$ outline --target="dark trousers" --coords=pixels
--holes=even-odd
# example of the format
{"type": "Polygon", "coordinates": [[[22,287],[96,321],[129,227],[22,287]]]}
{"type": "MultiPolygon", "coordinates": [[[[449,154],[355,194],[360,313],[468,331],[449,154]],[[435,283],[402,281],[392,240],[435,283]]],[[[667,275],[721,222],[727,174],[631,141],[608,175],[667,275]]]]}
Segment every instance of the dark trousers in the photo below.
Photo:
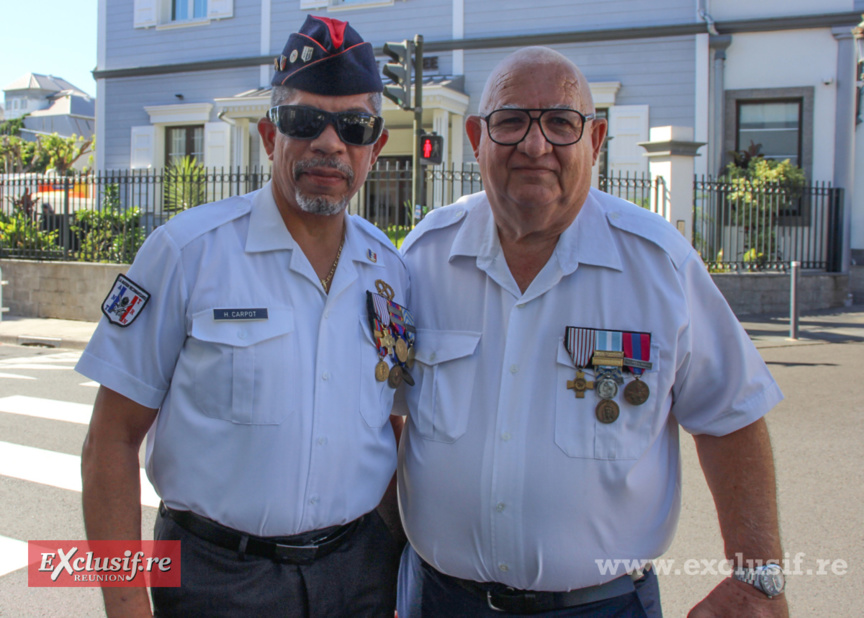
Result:
{"type": "Polygon", "coordinates": [[[394,614],[398,566],[401,547],[375,510],[362,518],[352,536],[333,552],[308,565],[282,563],[248,554],[241,560],[236,552],[216,546],[189,533],[170,518],[157,517],[154,535],[155,540],[181,540],[181,588],[151,588],[155,617],[267,617],[274,616],[296,618],[355,616],[392,618],[394,614]]]}
{"type": "MultiPolygon", "coordinates": [[[[409,545],[405,547],[400,566],[397,608],[400,618],[504,618],[517,615],[492,610],[485,600],[467,591],[450,577],[439,572],[423,561],[409,545]]],[[[635,582],[636,591],[598,602],[532,615],[545,617],[614,618],[662,618],[658,582],[656,573],[652,568],[643,578],[635,582]]]]}

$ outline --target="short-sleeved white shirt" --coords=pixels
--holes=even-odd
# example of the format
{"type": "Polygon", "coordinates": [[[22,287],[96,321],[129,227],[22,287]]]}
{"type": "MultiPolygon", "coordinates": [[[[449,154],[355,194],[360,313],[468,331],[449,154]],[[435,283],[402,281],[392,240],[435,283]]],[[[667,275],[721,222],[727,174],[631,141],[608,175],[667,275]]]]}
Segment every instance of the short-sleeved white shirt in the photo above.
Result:
{"type": "Polygon", "coordinates": [[[193,511],[230,527],[260,536],[283,536],[349,522],[376,507],[396,467],[396,447],[389,419],[394,390],[374,377],[378,357],[366,312],[366,293],[379,279],[392,286],[397,304],[408,305],[408,275],[400,255],[382,232],[357,217],[346,217],[345,245],[328,294],[324,293],[320,280],[284,225],[268,185],[256,192],[188,210],[157,229],[145,242],[127,276],[152,296],[131,324],[122,328],[103,319],[76,369],[87,376],[145,406],[160,409],[147,438],[147,474],[168,507],[193,511]],[[249,320],[216,319],[216,309],[267,309],[267,319],[249,320]]]}
{"type": "Polygon", "coordinates": [[[481,192],[430,214],[410,235],[403,248],[414,286],[412,298],[418,327],[414,375],[419,386],[407,392],[409,419],[400,447],[399,482],[400,506],[409,540],[423,559],[444,573],[465,579],[500,582],[519,589],[562,591],[603,583],[617,576],[601,572],[597,559],[653,559],[665,551],[672,540],[680,509],[679,424],[690,432],[722,436],[758,420],[783,396],[697,255],[676,230],[657,215],[592,189],[578,216],[560,238],[551,258],[523,295],[507,267],[486,196],[481,192]],[[642,376],[651,393],[644,405],[629,405],[618,391],[619,418],[611,424],[600,423],[595,416],[598,394],[589,390],[581,400],[567,386],[577,372],[563,341],[567,326],[616,331],[651,332],[651,369],[642,376]]]}

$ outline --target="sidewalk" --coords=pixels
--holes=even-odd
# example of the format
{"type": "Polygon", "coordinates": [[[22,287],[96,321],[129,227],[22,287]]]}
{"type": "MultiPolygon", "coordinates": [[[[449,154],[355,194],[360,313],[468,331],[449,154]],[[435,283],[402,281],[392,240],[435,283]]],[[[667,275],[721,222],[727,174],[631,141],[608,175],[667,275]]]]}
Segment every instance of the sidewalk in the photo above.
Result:
{"type": "MultiPolygon", "coordinates": [[[[864,305],[856,305],[851,307],[811,312],[799,318],[799,338],[795,341],[789,339],[789,315],[761,316],[743,316],[741,323],[759,349],[765,348],[826,343],[864,342],[864,305]]],[[[84,349],[97,326],[97,322],[89,322],[43,318],[30,318],[5,315],[0,323],[0,344],[39,345],[77,349],[84,349]]]]}

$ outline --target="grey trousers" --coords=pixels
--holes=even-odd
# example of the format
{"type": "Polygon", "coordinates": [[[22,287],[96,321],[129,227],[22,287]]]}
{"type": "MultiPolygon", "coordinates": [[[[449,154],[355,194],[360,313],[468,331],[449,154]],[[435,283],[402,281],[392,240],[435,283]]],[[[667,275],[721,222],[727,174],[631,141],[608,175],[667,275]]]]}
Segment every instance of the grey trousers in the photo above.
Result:
{"type": "Polygon", "coordinates": [[[181,540],[181,588],[151,588],[155,617],[211,617],[274,616],[295,618],[361,616],[393,618],[395,606],[397,574],[402,545],[397,541],[375,510],[363,517],[353,535],[338,549],[307,566],[275,562],[269,559],[246,555],[242,561],[235,552],[218,547],[191,534],[169,518],[157,517],[153,535],[156,540],[181,540]]]}

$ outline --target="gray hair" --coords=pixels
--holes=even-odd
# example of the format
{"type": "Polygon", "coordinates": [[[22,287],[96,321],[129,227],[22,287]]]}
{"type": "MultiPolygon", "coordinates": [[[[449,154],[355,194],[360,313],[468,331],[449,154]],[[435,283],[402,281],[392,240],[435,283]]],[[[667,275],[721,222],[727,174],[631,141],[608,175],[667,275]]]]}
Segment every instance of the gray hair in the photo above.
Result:
{"type": "MultiPolygon", "coordinates": [[[[270,106],[275,107],[293,99],[300,91],[294,87],[279,85],[281,86],[274,86],[271,92],[270,106]]],[[[380,116],[382,112],[383,102],[382,94],[378,92],[374,92],[368,94],[368,100],[375,114],[380,116]]]]}

